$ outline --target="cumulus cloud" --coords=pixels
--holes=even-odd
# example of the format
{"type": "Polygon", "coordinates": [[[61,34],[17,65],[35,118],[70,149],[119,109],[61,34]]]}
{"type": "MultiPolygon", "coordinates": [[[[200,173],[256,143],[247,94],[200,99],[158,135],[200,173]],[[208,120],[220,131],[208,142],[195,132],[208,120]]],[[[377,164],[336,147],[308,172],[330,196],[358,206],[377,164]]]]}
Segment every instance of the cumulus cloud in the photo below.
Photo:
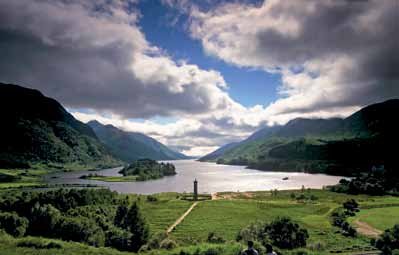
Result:
{"type": "Polygon", "coordinates": [[[104,115],[93,112],[85,113],[70,109],[75,118],[85,122],[95,119],[105,125],[110,124],[127,131],[144,133],[171,147],[188,155],[195,156],[201,156],[214,150],[221,145],[234,141],[241,140],[245,138],[255,130],[257,126],[249,127],[245,127],[238,125],[230,124],[231,128],[227,128],[221,123],[214,123],[215,119],[210,118],[204,119],[184,118],[168,124],[160,124],[151,120],[147,120],[143,122],[139,122],[126,119],[121,116],[113,114],[104,115]]]}
{"type": "Polygon", "coordinates": [[[219,72],[212,70],[204,70],[195,65],[172,60],[161,50],[148,42],[137,24],[140,13],[136,10],[134,1],[114,0],[110,1],[60,0],[53,1],[41,0],[22,0],[14,1],[0,0],[0,50],[2,57],[0,61],[0,76],[3,82],[12,82],[34,87],[72,107],[79,108],[90,108],[102,111],[115,112],[126,117],[149,117],[157,115],[180,115],[199,114],[225,108],[233,102],[223,90],[227,87],[225,81],[219,72]]]}
{"type": "Polygon", "coordinates": [[[310,1],[306,0],[290,1],[269,0],[260,5],[233,3],[223,4],[209,11],[203,11],[199,8],[190,8],[191,21],[190,32],[193,38],[200,40],[204,49],[207,53],[237,66],[262,69],[268,72],[279,72],[282,76],[282,84],[279,91],[281,98],[266,108],[266,114],[272,118],[315,113],[319,111],[344,113],[357,107],[399,96],[399,53],[398,25],[399,21],[399,3],[395,0],[376,1],[378,0],[360,1],[342,0],[310,1]]]}

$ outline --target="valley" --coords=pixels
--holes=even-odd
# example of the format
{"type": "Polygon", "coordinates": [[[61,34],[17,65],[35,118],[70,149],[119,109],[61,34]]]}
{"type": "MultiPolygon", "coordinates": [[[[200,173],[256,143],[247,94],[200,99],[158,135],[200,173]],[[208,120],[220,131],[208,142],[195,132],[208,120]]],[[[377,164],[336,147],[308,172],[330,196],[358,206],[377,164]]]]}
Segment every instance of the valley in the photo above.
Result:
{"type": "Polygon", "coordinates": [[[3,128],[0,150],[0,250],[4,255],[25,254],[94,254],[128,254],[127,251],[141,254],[180,255],[236,254],[245,248],[246,240],[254,240],[257,249],[262,253],[267,242],[273,243],[278,254],[377,254],[391,245],[380,238],[390,234],[399,217],[397,187],[396,163],[393,151],[388,146],[395,144],[397,123],[389,117],[399,106],[397,99],[369,106],[345,119],[295,119],[283,126],[265,127],[242,141],[226,145],[196,161],[145,135],[126,131],[94,121],[85,124],[75,119],[56,101],[43,95],[39,92],[14,85],[2,85],[3,104],[13,105],[13,110],[3,113],[7,121],[3,128]],[[298,239],[291,248],[283,245],[269,232],[273,225],[288,224],[298,239]],[[199,191],[204,200],[192,201],[193,179],[198,180],[199,191]],[[356,209],[345,209],[345,203],[356,203],[356,209]],[[49,230],[43,233],[37,230],[38,224],[49,230]],[[14,104],[16,96],[24,99],[21,104],[14,104]]]}

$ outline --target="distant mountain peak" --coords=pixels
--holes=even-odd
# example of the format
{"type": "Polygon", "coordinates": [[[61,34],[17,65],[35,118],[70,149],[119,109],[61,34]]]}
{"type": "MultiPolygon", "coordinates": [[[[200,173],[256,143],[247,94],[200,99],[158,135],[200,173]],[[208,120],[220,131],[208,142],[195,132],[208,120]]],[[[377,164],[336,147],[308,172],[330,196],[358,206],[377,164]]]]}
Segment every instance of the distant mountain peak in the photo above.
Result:
{"type": "Polygon", "coordinates": [[[126,132],[110,124],[104,125],[96,121],[87,122],[93,129],[101,141],[110,149],[114,156],[128,162],[139,159],[148,158],[158,160],[164,160],[187,159],[188,157],[181,153],[175,151],[151,137],[138,132],[126,132]]]}
{"type": "Polygon", "coordinates": [[[389,137],[394,137],[399,129],[399,122],[396,115],[399,111],[399,99],[391,99],[383,102],[370,105],[365,107],[346,118],[330,118],[326,119],[320,118],[296,118],[291,120],[282,126],[266,127],[259,129],[247,138],[240,142],[233,144],[233,146],[226,145],[203,157],[202,160],[216,160],[219,158],[226,158],[231,159],[239,157],[248,157],[255,161],[267,154],[270,148],[280,145],[288,141],[299,139],[307,138],[315,140],[332,140],[359,138],[366,138],[378,134],[383,134],[389,137]]]}

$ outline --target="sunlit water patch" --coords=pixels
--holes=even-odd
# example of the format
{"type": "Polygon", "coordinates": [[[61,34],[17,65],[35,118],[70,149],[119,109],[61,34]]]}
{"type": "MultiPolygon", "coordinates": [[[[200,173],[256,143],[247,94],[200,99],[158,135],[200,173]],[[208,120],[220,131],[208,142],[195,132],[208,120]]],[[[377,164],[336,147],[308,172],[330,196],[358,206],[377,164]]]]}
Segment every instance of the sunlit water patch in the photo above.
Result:
{"type": "MultiPolygon", "coordinates": [[[[52,174],[45,177],[46,181],[50,183],[64,183],[93,184],[105,186],[115,191],[122,193],[134,193],[147,194],[165,192],[191,192],[193,185],[193,180],[197,179],[199,183],[199,191],[205,193],[211,193],[225,191],[251,191],[276,189],[280,190],[295,189],[300,189],[303,185],[307,188],[321,188],[324,186],[336,184],[343,177],[320,174],[311,174],[295,172],[272,172],[247,169],[243,166],[218,165],[213,163],[200,162],[193,160],[180,160],[176,161],[169,161],[176,166],[177,175],[155,180],[140,182],[106,182],[83,179],[78,177],[92,173],[88,171],[71,172],[52,174]],[[282,179],[288,177],[287,181],[282,179]]],[[[118,171],[122,168],[115,168],[98,171],[96,173],[106,176],[119,176],[118,171]]]]}

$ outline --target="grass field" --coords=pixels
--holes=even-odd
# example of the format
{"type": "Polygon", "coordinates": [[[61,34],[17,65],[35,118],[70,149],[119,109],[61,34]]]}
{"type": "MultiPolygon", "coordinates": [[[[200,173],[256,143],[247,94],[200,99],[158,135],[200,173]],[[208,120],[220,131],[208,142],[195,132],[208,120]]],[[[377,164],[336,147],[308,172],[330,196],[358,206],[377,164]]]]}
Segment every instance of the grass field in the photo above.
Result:
{"type": "MultiPolygon", "coordinates": [[[[362,204],[369,206],[372,204],[379,207],[383,207],[374,210],[383,209],[383,212],[391,213],[391,222],[385,222],[386,228],[392,227],[395,222],[399,224],[399,211],[393,206],[391,210],[384,206],[399,203],[399,198],[387,196],[382,197],[356,196],[352,196],[324,191],[318,190],[304,191],[306,197],[313,195],[318,199],[314,201],[308,200],[303,200],[299,201],[292,198],[292,192],[297,196],[303,193],[300,191],[281,191],[276,195],[272,196],[270,192],[232,193],[222,193],[218,195],[223,199],[210,201],[201,202],[191,213],[176,229],[172,234],[176,239],[183,243],[193,242],[193,239],[200,242],[205,241],[209,232],[214,232],[228,240],[235,240],[238,232],[241,228],[252,222],[261,221],[270,221],[280,216],[287,216],[298,222],[301,226],[306,228],[309,232],[310,236],[308,243],[309,247],[321,247],[326,251],[335,251],[346,252],[367,250],[372,249],[369,238],[360,235],[356,238],[349,238],[342,235],[338,229],[330,225],[330,213],[348,199],[353,198],[362,204]]],[[[382,213],[376,216],[377,222],[379,217],[384,217],[382,213]]]]}
{"type": "Polygon", "coordinates": [[[234,240],[239,230],[254,221],[271,221],[277,216],[288,216],[299,219],[311,215],[319,215],[327,213],[330,208],[327,206],[316,204],[304,205],[293,202],[271,202],[244,200],[240,201],[216,200],[201,203],[196,207],[185,221],[176,230],[175,235],[178,240],[183,239],[188,236],[201,240],[205,240],[209,232],[214,232],[219,235],[223,235],[227,240],[234,240]]]}
{"type": "Polygon", "coordinates": [[[30,237],[20,238],[16,239],[4,234],[0,234],[0,255],[19,255],[23,254],[32,255],[98,255],[126,255],[131,253],[124,252],[120,252],[114,249],[108,248],[96,248],[82,244],[74,242],[66,242],[36,237],[30,237]],[[56,248],[49,248],[50,243],[56,248]]]}
{"type": "Polygon", "coordinates": [[[364,209],[359,212],[355,217],[351,217],[348,221],[352,222],[357,219],[358,220],[364,222],[377,229],[383,231],[386,229],[390,228],[395,224],[399,224],[399,206],[395,207],[386,207],[380,208],[364,209]]]}
{"type": "MultiPolygon", "coordinates": [[[[308,230],[310,237],[307,243],[306,251],[308,255],[337,253],[344,254],[358,254],[364,251],[373,251],[374,248],[370,245],[370,238],[360,235],[354,238],[343,236],[338,228],[334,227],[330,224],[330,213],[349,198],[353,198],[360,203],[360,211],[351,221],[359,219],[381,230],[392,227],[395,223],[399,223],[399,197],[385,196],[376,196],[372,197],[364,195],[354,196],[319,190],[305,190],[303,191],[280,191],[273,193],[266,191],[238,193],[220,193],[212,200],[200,201],[190,214],[182,221],[170,235],[171,238],[176,240],[179,247],[172,250],[157,250],[149,254],[172,255],[178,255],[182,251],[188,254],[215,254],[222,255],[235,254],[245,246],[235,241],[238,231],[250,223],[258,221],[270,221],[280,216],[288,216],[308,230]],[[227,243],[218,245],[206,243],[206,238],[211,231],[225,239],[227,243]]],[[[162,193],[151,196],[156,200],[150,201],[146,195],[128,194],[130,201],[138,201],[144,215],[150,226],[150,234],[164,231],[171,225],[191,206],[193,202],[183,200],[184,194],[172,193],[162,193]]],[[[34,243],[44,243],[44,248],[51,240],[35,237],[27,237],[20,239],[16,239],[9,237],[3,238],[0,233],[0,254],[10,255],[25,254],[41,254],[45,255],[94,254],[127,254],[110,249],[89,247],[85,245],[69,242],[53,241],[60,244],[62,248],[53,249],[45,248],[33,249],[20,244],[28,240],[34,243]]],[[[300,254],[293,251],[284,251],[284,254],[300,254]]]]}
{"type": "Polygon", "coordinates": [[[148,202],[143,199],[140,199],[140,204],[143,211],[143,214],[146,218],[150,226],[151,233],[154,233],[164,231],[171,225],[191,206],[192,202],[178,199],[175,198],[179,196],[177,193],[164,193],[156,195],[158,201],[154,202],[148,202]]]}
{"type": "Polygon", "coordinates": [[[89,176],[86,178],[85,179],[100,181],[109,182],[133,182],[137,180],[137,176],[101,176],[97,175],[99,176],[89,176]]]}
{"type": "Polygon", "coordinates": [[[11,169],[13,170],[7,169],[0,169],[0,174],[4,174],[13,176],[17,178],[15,181],[11,182],[3,182],[5,183],[0,182],[0,188],[9,188],[22,187],[33,186],[44,183],[42,181],[41,175],[42,176],[51,172],[49,171],[51,170],[35,169],[29,169],[23,170],[11,169]]]}

